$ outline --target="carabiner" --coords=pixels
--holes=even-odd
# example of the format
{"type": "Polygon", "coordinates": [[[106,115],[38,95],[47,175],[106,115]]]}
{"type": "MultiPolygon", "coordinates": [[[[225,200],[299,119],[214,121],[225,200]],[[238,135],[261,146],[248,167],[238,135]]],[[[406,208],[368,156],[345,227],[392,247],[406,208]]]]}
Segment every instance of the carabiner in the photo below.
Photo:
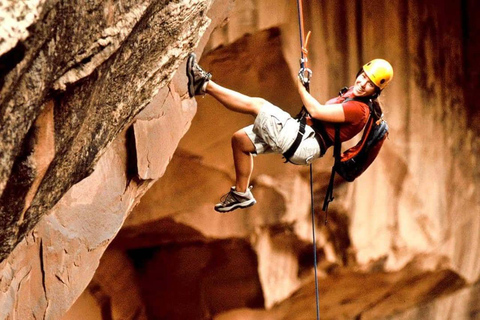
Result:
{"type": "Polygon", "coordinates": [[[303,85],[305,85],[309,83],[312,76],[312,70],[308,68],[301,68],[299,71],[298,75],[303,85]]]}

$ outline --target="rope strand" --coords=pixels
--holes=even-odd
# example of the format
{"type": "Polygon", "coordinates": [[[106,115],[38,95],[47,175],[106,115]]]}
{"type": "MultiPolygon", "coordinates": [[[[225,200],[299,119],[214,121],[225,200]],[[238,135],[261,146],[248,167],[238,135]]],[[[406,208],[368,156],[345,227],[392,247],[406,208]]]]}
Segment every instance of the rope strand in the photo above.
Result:
{"type": "MultiPolygon", "coordinates": [[[[317,320],[320,320],[319,301],[318,276],[317,278],[317,263],[315,227],[314,201],[313,184],[313,168],[311,163],[310,165],[310,182],[311,204],[312,231],[313,244],[314,266],[315,283],[316,301],[316,312],[317,320]]],[[[304,36],[303,15],[303,11],[302,0],[297,0],[298,19],[299,27],[299,33],[301,53],[300,67],[302,73],[306,68],[306,57],[308,53],[307,46],[310,35],[309,31],[305,40],[305,47],[304,44],[304,36]]],[[[304,84],[308,92],[309,90],[309,83],[304,84]]]]}
{"type": "MultiPolygon", "coordinates": [[[[297,0],[298,21],[299,25],[299,32],[300,44],[300,48],[303,48],[303,41],[304,37],[303,30],[303,11],[302,2],[301,0],[297,0]]],[[[304,55],[303,57],[303,52],[302,50],[301,57],[303,61],[304,55]]],[[[301,67],[304,67],[302,64],[301,67]]]]}
{"type": "Polygon", "coordinates": [[[310,173],[311,207],[312,229],[313,244],[314,264],[315,285],[316,297],[316,304],[317,320],[321,319],[320,318],[319,303],[319,291],[318,287],[317,266],[316,244],[315,227],[314,202],[313,183],[313,168],[311,162],[310,164],[310,173]]]}

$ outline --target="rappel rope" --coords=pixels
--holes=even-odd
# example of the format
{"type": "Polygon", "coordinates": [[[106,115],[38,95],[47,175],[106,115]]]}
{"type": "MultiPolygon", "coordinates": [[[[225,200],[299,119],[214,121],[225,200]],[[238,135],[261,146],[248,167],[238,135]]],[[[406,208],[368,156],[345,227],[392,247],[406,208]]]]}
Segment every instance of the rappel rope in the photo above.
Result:
{"type": "MultiPolygon", "coordinates": [[[[301,51],[300,68],[299,75],[305,88],[309,93],[309,82],[312,74],[311,70],[307,68],[307,58],[308,52],[307,47],[309,38],[311,33],[309,31],[305,40],[305,46],[303,42],[304,37],[303,18],[303,13],[302,0],[297,0],[297,5],[298,15],[300,43],[301,51]]],[[[317,278],[317,261],[315,227],[314,201],[313,184],[313,167],[311,162],[310,164],[310,182],[311,204],[312,233],[313,241],[314,270],[315,280],[316,304],[316,310],[317,320],[320,320],[319,301],[318,276],[317,278]]]]}

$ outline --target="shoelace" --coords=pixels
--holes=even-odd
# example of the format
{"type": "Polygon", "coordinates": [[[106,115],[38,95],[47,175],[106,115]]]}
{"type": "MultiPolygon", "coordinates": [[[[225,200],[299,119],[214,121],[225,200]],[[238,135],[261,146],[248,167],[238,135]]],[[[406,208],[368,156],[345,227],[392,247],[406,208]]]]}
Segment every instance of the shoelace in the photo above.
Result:
{"type": "MultiPolygon", "coordinates": [[[[241,197],[239,200],[240,195],[237,195],[235,194],[233,189],[227,193],[223,195],[220,199],[220,201],[223,205],[224,204],[230,203],[234,201],[239,202],[241,202],[241,197]]],[[[249,186],[247,189],[247,191],[251,190],[253,187],[254,186],[249,186]]]]}
{"type": "Polygon", "coordinates": [[[198,64],[195,64],[194,67],[198,72],[202,78],[205,78],[209,80],[211,77],[211,73],[207,72],[201,68],[198,64]]]}
{"type": "MultiPolygon", "coordinates": [[[[227,204],[228,202],[227,200],[231,200],[229,199],[233,198],[232,200],[238,201],[238,200],[233,192],[233,190],[230,190],[229,192],[225,194],[221,197],[220,202],[223,204],[227,204]]],[[[232,201],[228,201],[230,202],[232,201]]]]}

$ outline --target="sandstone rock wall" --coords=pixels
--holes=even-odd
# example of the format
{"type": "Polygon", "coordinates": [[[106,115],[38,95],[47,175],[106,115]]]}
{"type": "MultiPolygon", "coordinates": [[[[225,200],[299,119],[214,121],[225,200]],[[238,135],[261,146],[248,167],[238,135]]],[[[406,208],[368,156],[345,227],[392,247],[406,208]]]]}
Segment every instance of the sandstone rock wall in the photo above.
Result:
{"type": "MultiPolygon", "coordinates": [[[[121,227],[127,215],[152,183],[162,175],[180,139],[187,129],[196,110],[196,103],[187,96],[183,61],[188,53],[195,49],[200,52],[213,28],[224,20],[229,6],[227,1],[212,7],[213,1],[145,1],[141,2],[109,1],[72,2],[64,1],[35,1],[25,2],[7,1],[0,5],[2,18],[1,53],[0,115],[1,119],[0,166],[0,253],[0,319],[60,319],[89,283],[106,248],[121,227]],[[181,66],[183,72],[174,79],[174,73],[181,66]]],[[[112,315],[122,317],[145,314],[139,301],[140,308],[115,308],[112,315]]]]}
{"type": "MultiPolygon", "coordinates": [[[[95,1],[82,4],[62,1],[46,1],[35,5],[30,14],[22,14],[25,8],[13,1],[1,6],[4,12],[18,12],[17,17],[24,24],[23,31],[2,34],[3,42],[16,43],[13,49],[3,48],[2,85],[0,94],[1,148],[0,167],[1,259],[5,258],[12,249],[55,204],[71,186],[88,176],[110,142],[132,121],[134,117],[171,78],[174,72],[208,26],[209,20],[205,15],[209,3],[202,1],[180,2],[113,2],[95,1]],[[50,130],[45,130],[55,145],[45,145],[36,131],[43,131],[42,126],[50,125],[50,130]],[[53,116],[40,123],[35,122],[41,114],[53,108],[53,116]],[[27,193],[33,189],[32,196],[27,198],[27,193]]],[[[11,25],[15,19],[6,19],[11,25]]]]}

